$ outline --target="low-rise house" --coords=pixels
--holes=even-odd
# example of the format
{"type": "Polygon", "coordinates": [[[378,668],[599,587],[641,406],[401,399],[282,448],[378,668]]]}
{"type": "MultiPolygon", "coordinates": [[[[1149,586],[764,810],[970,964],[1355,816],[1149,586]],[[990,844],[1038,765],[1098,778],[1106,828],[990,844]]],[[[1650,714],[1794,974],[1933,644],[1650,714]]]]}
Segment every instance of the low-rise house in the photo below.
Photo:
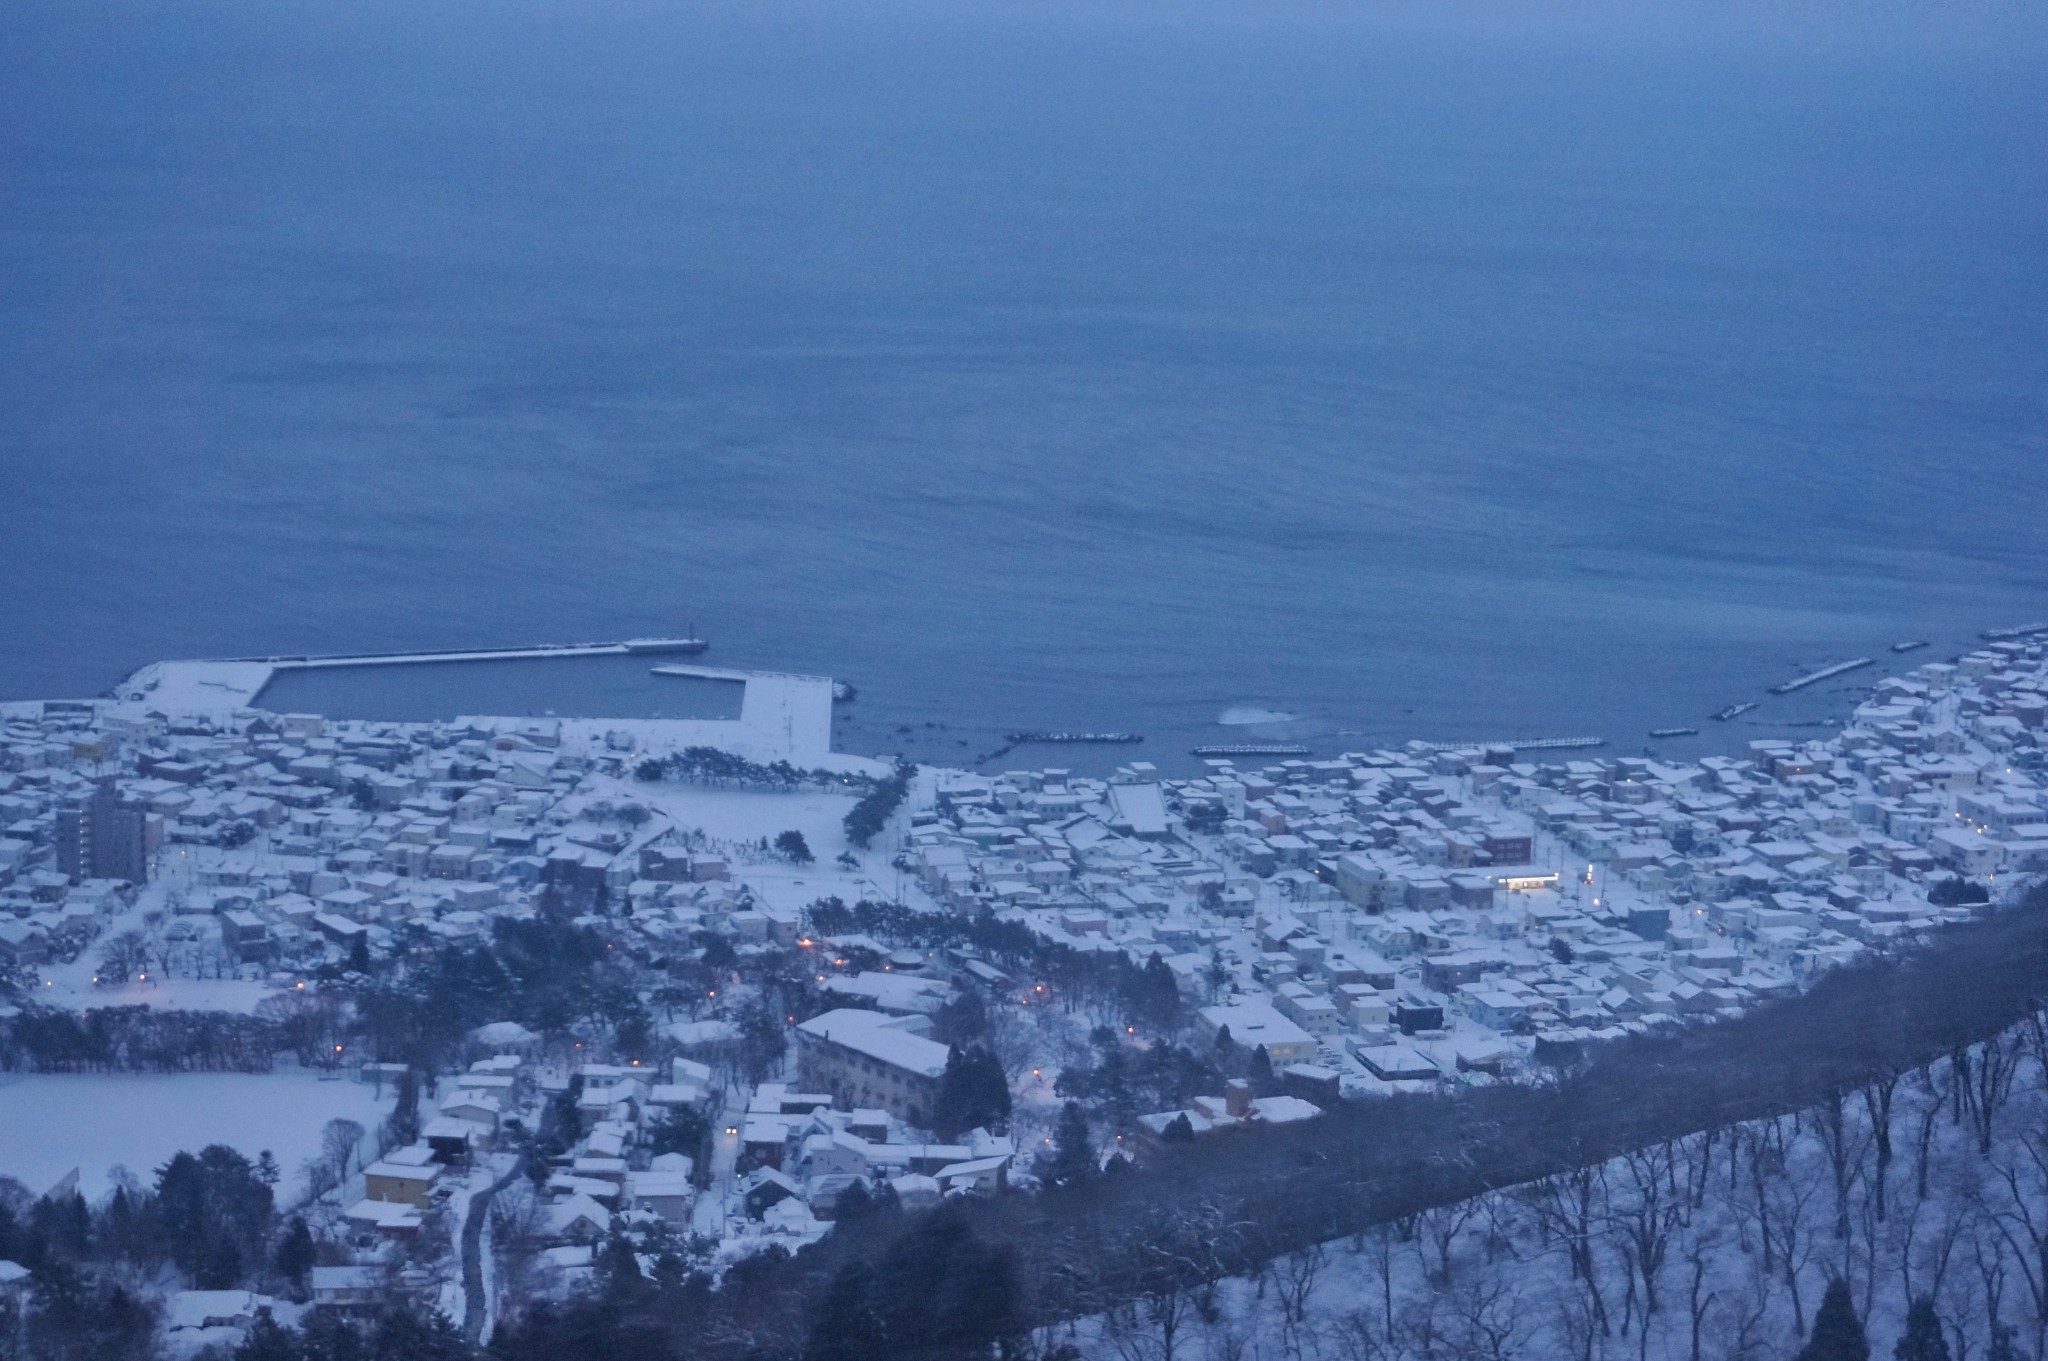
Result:
{"type": "Polygon", "coordinates": [[[340,1266],[316,1266],[311,1269],[310,1278],[311,1301],[315,1306],[343,1310],[373,1307],[382,1303],[387,1295],[387,1275],[383,1268],[369,1265],[344,1265],[340,1266]]]}
{"type": "Polygon", "coordinates": [[[545,1231],[551,1236],[563,1242],[583,1244],[595,1243],[611,1231],[612,1213],[588,1196],[578,1193],[547,1207],[544,1216],[545,1231]]]}
{"type": "Polygon", "coordinates": [[[424,1222],[421,1209],[408,1203],[367,1198],[356,1203],[343,1212],[343,1220],[358,1230],[390,1238],[408,1238],[420,1230],[424,1222]]]}
{"type": "Polygon", "coordinates": [[[488,1141],[489,1127],[443,1113],[430,1119],[421,1129],[421,1138],[433,1152],[436,1161],[445,1164],[466,1163],[473,1146],[488,1141]]]}
{"type": "Polygon", "coordinates": [[[1278,1067],[1292,1063],[1312,1061],[1318,1055],[1318,1045],[1314,1036],[1282,1015],[1272,1006],[1263,1002],[1248,1001],[1200,1009],[1198,1018],[1205,1036],[1212,1042],[1227,1029],[1231,1042],[1249,1051],[1263,1046],[1273,1064],[1278,1067]]]}
{"type": "Polygon", "coordinates": [[[655,1170],[631,1172],[626,1175],[626,1196],[633,1207],[650,1210],[669,1223],[688,1223],[694,1196],[689,1168],[678,1170],[655,1170]]]}
{"type": "Polygon", "coordinates": [[[1402,1045],[1361,1046],[1354,1046],[1354,1055],[1372,1075],[1385,1081],[1436,1080],[1442,1077],[1442,1073],[1435,1063],[1414,1050],[1402,1045]]]}
{"type": "Polygon", "coordinates": [[[1170,1141],[1169,1129],[1182,1120],[1197,1139],[1229,1130],[1288,1124],[1320,1117],[1323,1109],[1300,1097],[1287,1094],[1255,1099],[1249,1083],[1239,1078],[1228,1083],[1222,1097],[1197,1096],[1188,1109],[1143,1115],[1138,1120],[1139,1135],[1147,1144],[1155,1146],[1170,1141]]]}
{"type": "Polygon", "coordinates": [[[279,1302],[270,1297],[245,1290],[188,1290],[172,1292],[166,1299],[163,1325],[166,1335],[182,1350],[211,1345],[235,1346],[243,1332],[259,1318],[273,1313],[279,1302]]]}
{"type": "Polygon", "coordinates": [[[423,1209],[429,1202],[429,1194],[441,1176],[444,1167],[434,1160],[432,1147],[422,1144],[393,1151],[364,1170],[366,1199],[404,1204],[423,1209]]]}

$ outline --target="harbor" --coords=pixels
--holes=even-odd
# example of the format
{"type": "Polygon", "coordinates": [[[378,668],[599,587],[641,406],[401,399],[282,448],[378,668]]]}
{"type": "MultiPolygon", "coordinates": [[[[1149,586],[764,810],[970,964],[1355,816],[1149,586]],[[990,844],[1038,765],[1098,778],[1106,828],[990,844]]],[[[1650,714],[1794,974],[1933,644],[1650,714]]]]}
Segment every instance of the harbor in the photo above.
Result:
{"type": "Polygon", "coordinates": [[[1012,745],[1124,745],[1144,742],[1142,734],[1123,732],[1070,732],[1026,730],[1006,733],[1006,740],[1012,745]]]}
{"type": "Polygon", "coordinates": [[[1875,664],[1872,657],[1860,657],[1832,664],[1770,688],[1770,693],[1776,695],[1790,694],[1833,678],[1875,664]]]}
{"type": "MultiPolygon", "coordinates": [[[[1188,713],[1116,706],[1076,715],[1099,723],[1034,729],[1006,723],[931,723],[892,686],[860,696],[845,681],[826,680],[825,719],[766,718],[759,699],[769,692],[740,678],[779,675],[781,671],[703,668],[695,662],[710,645],[694,626],[668,636],[652,633],[609,641],[540,643],[516,647],[434,648],[414,652],[359,650],[255,655],[159,663],[141,669],[107,694],[150,710],[230,712],[242,706],[390,721],[429,721],[483,713],[540,718],[574,714],[592,721],[656,721],[720,744],[743,727],[755,728],[745,745],[781,760],[786,752],[840,750],[888,760],[994,767],[1020,749],[1059,748],[1075,770],[1102,775],[1129,757],[1112,754],[1148,742],[1165,770],[1215,759],[1307,757],[1401,736],[1398,727],[1347,722],[1328,706],[1302,714],[1269,700],[1229,700],[1188,713]],[[1269,721],[1246,731],[1246,714],[1265,715],[1269,721]],[[1141,731],[1131,717],[1153,716],[1141,731]]],[[[1652,710],[1629,725],[1666,751],[1738,742],[1755,727],[1789,731],[1811,716],[1778,700],[1876,663],[1860,654],[1768,687],[1752,672],[1755,698],[1727,704],[1691,724],[1652,710]]],[[[1524,754],[1585,751],[1611,745],[1606,737],[1588,735],[1454,738],[1426,743],[1430,752],[1491,748],[1524,754]]],[[[1867,648],[1890,664],[1891,656],[1940,646],[1900,632],[1867,648]]],[[[1450,728],[1485,733],[1491,723],[1450,728]]],[[[2027,634],[2031,625],[1993,632],[2027,634]]]]}
{"type": "Polygon", "coordinates": [[[381,703],[405,706],[439,717],[541,718],[570,728],[633,734],[644,747],[710,746],[763,763],[783,761],[805,768],[865,763],[833,753],[834,682],[828,677],[678,664],[648,664],[656,658],[702,653],[703,639],[688,637],[471,650],[164,661],[144,666],[112,690],[119,710],[225,717],[257,707],[416,722],[415,714],[369,711],[381,703]],[[527,683],[519,703],[502,702],[512,679],[527,683]]]}
{"type": "Polygon", "coordinates": [[[1520,740],[1495,740],[1452,742],[1430,742],[1421,744],[1424,749],[1439,752],[1474,749],[1503,748],[1518,751],[1580,749],[1601,747],[1606,744],[1606,738],[1593,736],[1557,737],[1520,740]]]}

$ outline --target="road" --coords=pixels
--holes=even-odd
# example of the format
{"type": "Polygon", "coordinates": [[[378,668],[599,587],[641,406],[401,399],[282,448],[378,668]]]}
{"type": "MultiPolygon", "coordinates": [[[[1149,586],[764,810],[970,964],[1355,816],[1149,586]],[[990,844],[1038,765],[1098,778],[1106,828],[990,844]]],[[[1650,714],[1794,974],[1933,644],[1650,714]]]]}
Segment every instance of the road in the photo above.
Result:
{"type": "MultiPolygon", "coordinates": [[[[700,1194],[693,1207],[692,1233],[713,1237],[723,1236],[729,1194],[733,1184],[733,1174],[740,1148],[739,1134],[727,1132],[728,1124],[716,1125],[712,1143],[712,1162],[709,1187],[700,1194]]],[[[733,1127],[744,1119],[743,1107],[738,1107],[730,1118],[733,1127]]]]}
{"type": "Polygon", "coordinates": [[[515,1160],[510,1168],[488,1187],[471,1197],[462,1230],[461,1244],[465,1306],[463,1331],[466,1338],[473,1343],[480,1342],[489,1311],[482,1261],[482,1234],[492,1197],[520,1175],[519,1163],[515,1160]]]}

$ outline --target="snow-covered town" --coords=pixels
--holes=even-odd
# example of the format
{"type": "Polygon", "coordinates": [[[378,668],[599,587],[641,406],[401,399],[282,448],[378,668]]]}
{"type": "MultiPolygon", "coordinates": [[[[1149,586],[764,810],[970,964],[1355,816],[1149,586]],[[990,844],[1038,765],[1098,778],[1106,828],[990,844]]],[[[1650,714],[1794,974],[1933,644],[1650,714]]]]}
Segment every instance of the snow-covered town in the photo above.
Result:
{"type": "MultiPolygon", "coordinates": [[[[2048,861],[2048,653],[2022,638],[1880,680],[1826,738],[1751,740],[1744,753],[1687,763],[1586,752],[1544,763],[1509,748],[1409,746],[1266,764],[1214,758],[1192,779],[1134,760],[1102,779],[1057,769],[978,773],[749,746],[735,754],[660,720],[473,719],[420,724],[339,720],[152,696],[0,706],[0,961],[5,973],[0,1204],[15,1242],[52,1203],[163,1194],[179,1155],[231,1149],[275,1203],[276,1226],[164,1275],[153,1325],[176,1352],[238,1342],[261,1314],[285,1322],[407,1299],[479,1340],[507,1313],[581,1290],[612,1252],[644,1275],[719,1274],[754,1254],[819,1240],[848,1212],[1033,1192],[1073,1172],[1142,1163],[1165,1143],[1237,1138],[1389,1094],[1524,1080],[1618,1036],[1739,1013],[1872,951],[1970,918],[2048,861]]],[[[33,1269],[0,1261],[0,1291],[22,1289],[33,1269]]]]}

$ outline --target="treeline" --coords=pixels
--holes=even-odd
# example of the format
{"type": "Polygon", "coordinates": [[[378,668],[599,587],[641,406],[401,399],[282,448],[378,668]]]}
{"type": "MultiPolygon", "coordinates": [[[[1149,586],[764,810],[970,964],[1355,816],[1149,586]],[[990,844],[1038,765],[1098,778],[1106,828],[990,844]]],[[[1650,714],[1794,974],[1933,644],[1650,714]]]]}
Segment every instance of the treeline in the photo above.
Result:
{"type": "MultiPolygon", "coordinates": [[[[0,1180],[0,1258],[18,1262],[30,1271],[25,1292],[0,1292],[0,1355],[64,1361],[74,1358],[111,1361],[149,1356],[157,1319],[154,1293],[135,1284],[172,1272],[198,1289],[229,1289],[274,1280],[268,1245],[275,1226],[272,1190],[280,1171],[267,1155],[254,1163],[229,1147],[214,1145],[196,1154],[180,1152],[157,1171],[153,1186],[127,1181],[95,1208],[74,1190],[31,1200],[17,1183],[0,1180]]],[[[299,1276],[312,1264],[309,1251],[299,1276]]]]}
{"type": "MultiPolygon", "coordinates": [[[[1002,1246],[1013,1266],[1017,1316],[1028,1326],[1099,1313],[1127,1301],[1176,1295],[1330,1239],[1702,1131],[1795,1112],[1825,1097],[1960,1054],[2039,1008],[2048,976],[2048,894],[2036,890],[2020,908],[1945,930],[1922,945],[1831,972],[1803,995],[1764,1006],[1740,1018],[1613,1043],[1553,1081],[1345,1104],[1314,1123],[1164,1148],[1143,1169],[1033,1196],[1009,1195],[948,1208],[973,1244],[1002,1246]]],[[[635,1358],[824,1357],[809,1329],[829,1300],[887,1260],[907,1228],[890,1233],[836,1233],[784,1265],[759,1268],[742,1289],[712,1292],[693,1301],[691,1327],[675,1326],[657,1303],[612,1327],[611,1337],[635,1341],[610,1355],[635,1358]]],[[[534,1315],[505,1341],[507,1356],[578,1353],[577,1315],[534,1315]]],[[[900,1356],[982,1355],[995,1340],[982,1338],[979,1351],[899,1349],[900,1356]]]]}
{"type": "Polygon", "coordinates": [[[490,1021],[515,1020],[545,1035],[602,1034],[620,1049],[640,1055],[651,1049],[653,1020],[637,992],[634,968],[593,931],[574,924],[563,912],[545,911],[530,919],[494,918],[490,938],[474,944],[446,943],[417,928],[402,933],[391,957],[316,972],[318,988],[268,996],[253,1015],[213,1011],[157,1010],[145,1005],[90,1008],[82,1012],[48,1007],[26,998],[14,1014],[0,1019],[0,1070],[50,1072],[270,1072],[278,1052],[292,1053],[303,1066],[335,1066],[363,1054],[433,1072],[461,1053],[471,1029],[490,1021]]]}
{"type": "Polygon", "coordinates": [[[93,1008],[81,1013],[29,1003],[0,1022],[0,1069],[49,1073],[123,1072],[268,1072],[282,1043],[277,1025],[256,1017],[223,1012],[157,1011],[145,1005],[93,1008]]]}
{"type": "MultiPolygon", "coordinates": [[[[33,1199],[18,1183],[0,1177],[0,1257],[29,1269],[25,1282],[0,1291],[0,1359],[7,1361],[144,1361],[155,1356],[164,1289],[252,1290],[304,1302],[319,1249],[304,1220],[278,1216],[273,1192],[283,1172],[267,1151],[254,1160],[223,1144],[169,1158],[148,1183],[127,1176],[96,1206],[71,1189],[33,1199]]],[[[364,1320],[316,1312],[302,1334],[260,1321],[233,1355],[241,1361],[442,1361],[474,1354],[444,1320],[401,1301],[364,1320]]]]}
{"type": "Polygon", "coordinates": [[[889,776],[873,784],[872,788],[843,818],[843,828],[848,839],[854,845],[865,849],[883,829],[907,796],[917,768],[908,762],[899,761],[889,776]]]}
{"type": "Polygon", "coordinates": [[[819,768],[805,770],[780,760],[763,764],[711,747],[694,746],[677,753],[643,758],[634,767],[635,778],[650,783],[666,779],[714,787],[779,792],[814,790],[842,791],[851,788],[864,788],[877,783],[868,776],[841,773],[819,768]]]}
{"type": "Polygon", "coordinates": [[[356,1033],[379,1060],[405,1062],[425,1072],[439,1072],[460,1053],[471,1030],[490,1021],[513,1020],[543,1035],[563,1036],[580,1027],[609,1035],[621,1049],[639,1052],[650,1043],[652,1021],[635,989],[635,977],[627,961],[595,933],[556,911],[544,910],[530,919],[494,918],[489,939],[475,944],[449,944],[417,931],[401,941],[401,948],[372,975],[355,985],[356,1033]]]}

